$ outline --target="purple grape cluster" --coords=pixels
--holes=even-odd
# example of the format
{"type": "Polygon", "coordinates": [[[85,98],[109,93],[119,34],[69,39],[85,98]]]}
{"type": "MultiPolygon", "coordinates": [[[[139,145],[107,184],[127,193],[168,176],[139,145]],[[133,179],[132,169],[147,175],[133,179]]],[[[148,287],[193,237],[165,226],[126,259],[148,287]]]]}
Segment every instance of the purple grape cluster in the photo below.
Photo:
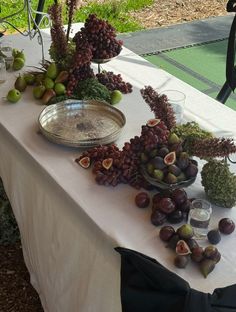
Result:
{"type": "Polygon", "coordinates": [[[93,56],[93,59],[106,59],[111,58],[117,56],[120,52],[122,48],[122,41],[116,39],[116,35],[115,30],[108,22],[97,18],[96,14],[90,14],[85,23],[83,28],[81,29],[81,33],[86,37],[91,47],[92,52],[93,56]]]}
{"type": "Polygon", "coordinates": [[[98,184],[115,186],[120,183],[128,184],[138,189],[141,187],[146,188],[150,188],[150,186],[143,177],[140,171],[141,159],[140,155],[145,151],[154,145],[156,146],[167,142],[169,132],[161,121],[158,128],[157,126],[153,127],[143,126],[142,132],[140,136],[136,136],[129,141],[131,142],[126,142],[120,151],[117,146],[113,144],[111,145],[95,147],[83,153],[76,161],[78,164],[84,157],[88,157],[93,164],[93,168],[92,170],[95,175],[95,179],[98,184]]]}
{"type": "Polygon", "coordinates": [[[103,71],[102,73],[98,73],[96,76],[99,82],[107,87],[107,89],[111,91],[118,90],[123,93],[125,94],[133,92],[132,91],[132,86],[130,83],[123,81],[123,80],[120,74],[114,74],[113,72],[109,72],[103,71]]]}

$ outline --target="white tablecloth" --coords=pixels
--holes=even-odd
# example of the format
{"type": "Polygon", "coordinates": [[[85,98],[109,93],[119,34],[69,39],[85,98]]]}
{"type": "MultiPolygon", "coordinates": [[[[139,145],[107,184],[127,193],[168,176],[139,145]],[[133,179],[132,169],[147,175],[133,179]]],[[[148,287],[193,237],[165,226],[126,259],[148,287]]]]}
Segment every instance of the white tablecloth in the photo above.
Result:
{"type": "MultiPolygon", "coordinates": [[[[222,239],[218,246],[223,258],[208,278],[204,279],[194,264],[190,264],[185,270],[176,269],[173,264],[173,254],[158,238],[158,229],[150,223],[151,209],[137,209],[133,200],[138,191],[126,185],[120,185],[114,188],[97,185],[91,172],[83,169],[73,161],[81,153],[79,149],[67,148],[48,142],[38,131],[37,118],[43,107],[40,102],[33,99],[32,91],[27,90],[17,104],[10,104],[3,99],[0,100],[0,174],[14,211],[20,230],[25,261],[30,273],[32,284],[39,293],[45,312],[120,312],[120,256],[112,249],[116,246],[131,248],[155,258],[161,263],[188,281],[191,287],[210,293],[217,287],[227,286],[236,282],[235,251],[236,233],[222,239]]],[[[132,137],[140,133],[141,125],[154,116],[140,94],[140,89],[147,85],[155,87],[161,92],[166,89],[177,89],[186,93],[186,103],[185,118],[198,121],[203,127],[212,131],[230,131],[236,137],[236,112],[219,103],[165,72],[153,66],[142,58],[124,48],[120,56],[102,67],[121,74],[125,80],[131,82],[134,88],[133,94],[125,95],[117,107],[126,114],[127,124],[117,144],[121,146],[132,137]]],[[[27,65],[37,65],[41,56],[41,49],[35,40],[31,42],[26,38],[16,35],[12,37],[14,47],[25,50],[27,65]]],[[[214,208],[211,226],[216,226],[219,219],[227,216],[236,219],[236,209],[214,208]]],[[[190,197],[204,196],[199,174],[197,181],[186,190],[190,197]]],[[[2,98],[14,84],[16,73],[9,73],[7,82],[0,86],[0,94],[2,98]]],[[[45,45],[49,46],[49,38],[45,37],[45,45]]]]}

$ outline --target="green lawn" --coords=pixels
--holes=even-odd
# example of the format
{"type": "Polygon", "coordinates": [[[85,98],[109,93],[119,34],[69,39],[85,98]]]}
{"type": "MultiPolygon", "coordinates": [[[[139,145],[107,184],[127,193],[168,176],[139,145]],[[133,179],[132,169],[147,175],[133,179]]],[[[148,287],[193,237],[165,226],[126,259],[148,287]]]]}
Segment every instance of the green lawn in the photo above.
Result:
{"type": "MultiPolygon", "coordinates": [[[[139,23],[134,20],[129,14],[130,11],[139,10],[153,4],[154,0],[108,0],[102,4],[95,1],[91,2],[87,5],[80,8],[75,14],[74,22],[84,22],[89,13],[96,13],[98,17],[107,20],[116,28],[117,32],[130,32],[139,30],[143,28],[139,23]]],[[[23,5],[23,0],[0,0],[0,17],[6,16],[18,11],[23,5]]],[[[18,28],[23,29],[27,26],[27,18],[25,12],[22,13],[8,20],[18,28]]],[[[46,0],[45,3],[44,12],[48,12],[48,7],[54,3],[54,0],[46,0]]],[[[63,20],[65,25],[67,22],[66,8],[64,4],[63,20]]],[[[38,0],[32,0],[32,5],[35,10],[37,7],[38,0]]],[[[12,28],[9,28],[9,31],[12,31],[12,28]]]]}

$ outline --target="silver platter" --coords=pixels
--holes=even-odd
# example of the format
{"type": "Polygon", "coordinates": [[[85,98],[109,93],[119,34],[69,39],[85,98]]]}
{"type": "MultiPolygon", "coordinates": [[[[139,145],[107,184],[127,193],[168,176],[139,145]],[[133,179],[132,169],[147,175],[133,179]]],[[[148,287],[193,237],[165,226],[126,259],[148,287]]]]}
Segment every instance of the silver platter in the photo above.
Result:
{"type": "Polygon", "coordinates": [[[113,58],[101,59],[92,59],[91,61],[96,64],[103,64],[108,62],[115,58],[116,57],[111,57],[113,58]]]}
{"type": "Polygon", "coordinates": [[[38,120],[41,133],[49,140],[55,143],[73,147],[83,147],[83,148],[106,144],[114,142],[119,136],[126,122],[126,119],[123,113],[109,104],[101,101],[93,100],[67,100],[46,107],[40,114],[38,120]]]}

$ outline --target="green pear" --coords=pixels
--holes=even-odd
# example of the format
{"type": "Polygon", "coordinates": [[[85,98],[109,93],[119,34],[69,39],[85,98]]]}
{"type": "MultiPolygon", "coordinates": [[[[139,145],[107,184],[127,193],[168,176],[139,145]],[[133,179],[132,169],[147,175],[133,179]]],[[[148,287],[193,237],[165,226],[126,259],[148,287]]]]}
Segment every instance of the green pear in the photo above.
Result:
{"type": "Polygon", "coordinates": [[[30,73],[26,73],[25,75],[24,73],[24,78],[28,86],[29,85],[33,85],[35,81],[35,75],[34,75],[30,73]]]}
{"type": "Polygon", "coordinates": [[[40,74],[36,74],[35,79],[35,84],[38,85],[42,84],[45,77],[45,74],[43,73],[38,73],[40,74]]]}
{"type": "Polygon", "coordinates": [[[46,90],[46,87],[43,85],[37,85],[39,86],[35,86],[33,89],[33,94],[36,99],[38,99],[42,98],[46,90]]]}
{"type": "Polygon", "coordinates": [[[19,50],[15,48],[13,48],[12,52],[12,56],[15,58],[18,53],[20,53],[20,50],[19,50]]]}
{"type": "Polygon", "coordinates": [[[21,92],[22,92],[26,89],[27,85],[27,84],[23,76],[19,75],[15,82],[14,87],[21,92]]]}
{"type": "Polygon", "coordinates": [[[64,95],[66,91],[66,88],[64,84],[60,83],[56,83],[54,87],[54,91],[56,92],[56,95],[64,95]]]}
{"type": "Polygon", "coordinates": [[[43,83],[47,90],[49,89],[53,89],[54,85],[54,82],[51,78],[47,77],[46,77],[43,82],[43,83]]]}
{"type": "Polygon", "coordinates": [[[10,89],[7,95],[7,100],[12,103],[15,103],[20,100],[21,96],[21,92],[19,90],[15,89],[11,89],[11,91],[10,89]]]}
{"type": "Polygon", "coordinates": [[[51,63],[48,67],[46,72],[46,76],[54,80],[55,79],[56,79],[58,72],[57,66],[56,63],[51,63]]]}
{"type": "Polygon", "coordinates": [[[17,58],[19,57],[15,58],[14,57],[13,66],[13,70],[21,70],[19,69],[23,68],[25,62],[24,61],[22,58],[17,58]]]}

